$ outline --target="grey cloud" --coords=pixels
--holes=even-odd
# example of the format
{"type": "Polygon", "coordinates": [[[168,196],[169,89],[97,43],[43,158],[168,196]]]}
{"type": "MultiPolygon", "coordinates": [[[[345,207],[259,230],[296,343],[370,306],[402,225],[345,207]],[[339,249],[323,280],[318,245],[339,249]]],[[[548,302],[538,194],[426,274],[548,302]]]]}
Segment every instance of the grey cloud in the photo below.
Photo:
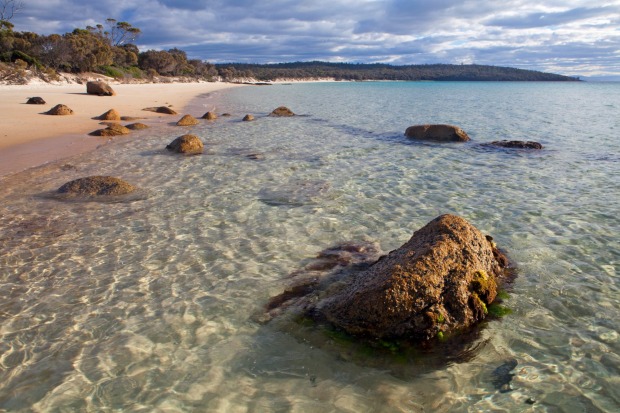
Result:
{"type": "Polygon", "coordinates": [[[547,13],[531,13],[524,16],[519,16],[500,18],[491,18],[485,22],[487,25],[514,28],[529,28],[553,26],[594,17],[615,17],[616,21],[618,20],[618,13],[620,13],[620,7],[614,6],[603,6],[605,7],[589,8],[581,7],[568,10],[563,12],[547,13]]]}

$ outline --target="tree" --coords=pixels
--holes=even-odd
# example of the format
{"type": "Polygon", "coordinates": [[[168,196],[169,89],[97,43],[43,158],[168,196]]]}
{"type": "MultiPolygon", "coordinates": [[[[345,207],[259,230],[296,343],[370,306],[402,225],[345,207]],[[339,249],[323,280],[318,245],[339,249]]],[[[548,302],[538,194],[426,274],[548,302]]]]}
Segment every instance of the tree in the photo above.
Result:
{"type": "Polygon", "coordinates": [[[129,22],[119,22],[111,18],[105,19],[109,27],[109,30],[104,32],[104,36],[109,39],[111,46],[119,46],[130,43],[133,43],[141,33],[140,29],[132,26],[129,22]]]}
{"type": "Polygon", "coordinates": [[[13,18],[15,14],[19,12],[23,7],[23,2],[14,0],[0,0],[0,21],[7,22],[13,18]]]}

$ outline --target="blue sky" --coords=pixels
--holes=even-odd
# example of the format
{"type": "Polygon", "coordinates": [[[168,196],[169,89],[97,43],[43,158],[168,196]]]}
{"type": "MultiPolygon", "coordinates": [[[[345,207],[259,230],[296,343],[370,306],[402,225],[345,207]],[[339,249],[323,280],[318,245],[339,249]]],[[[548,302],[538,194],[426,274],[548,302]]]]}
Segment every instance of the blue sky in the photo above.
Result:
{"type": "Polygon", "coordinates": [[[287,0],[246,1],[240,0],[22,0],[23,8],[13,19],[15,30],[32,31],[43,34],[69,32],[75,28],[104,22],[106,18],[128,21],[144,32],[137,42],[141,50],[181,48],[191,57],[214,62],[247,62],[258,63],[315,60],[346,62],[409,64],[440,63],[471,63],[507,66],[579,76],[620,75],[620,1],[564,0],[322,0],[309,1],[287,0]]]}

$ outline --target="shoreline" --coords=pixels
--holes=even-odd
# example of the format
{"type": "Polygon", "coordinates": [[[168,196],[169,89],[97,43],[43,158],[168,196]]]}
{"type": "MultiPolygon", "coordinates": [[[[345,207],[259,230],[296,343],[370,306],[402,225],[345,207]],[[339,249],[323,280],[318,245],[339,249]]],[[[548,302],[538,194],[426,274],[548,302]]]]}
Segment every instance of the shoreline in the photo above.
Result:
{"type": "Polygon", "coordinates": [[[177,115],[166,115],[142,110],[147,107],[170,106],[179,113],[178,118],[192,101],[202,95],[243,85],[220,82],[170,83],[144,84],[117,84],[110,82],[117,96],[103,97],[86,94],[86,84],[64,84],[0,85],[0,123],[2,127],[0,134],[0,179],[25,170],[91,151],[114,140],[113,139],[87,135],[92,131],[106,127],[95,118],[114,107],[121,115],[141,118],[134,121],[121,121],[122,124],[137,122],[148,122],[164,117],[169,117],[177,120],[177,115]],[[61,103],[74,110],[74,115],[62,116],[46,115],[42,113],[61,103]],[[39,95],[46,101],[45,105],[26,105],[27,98],[39,95]]]}

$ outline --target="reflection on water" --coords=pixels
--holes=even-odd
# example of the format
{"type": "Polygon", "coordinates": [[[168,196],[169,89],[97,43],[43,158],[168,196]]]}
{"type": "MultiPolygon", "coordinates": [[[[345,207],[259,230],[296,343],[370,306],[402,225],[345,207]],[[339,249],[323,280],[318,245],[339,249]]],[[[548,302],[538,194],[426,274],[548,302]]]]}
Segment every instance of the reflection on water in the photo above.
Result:
{"type": "Polygon", "coordinates": [[[618,334],[620,295],[617,276],[620,197],[617,129],[618,85],[575,84],[429,83],[347,83],[235,89],[222,96],[202,98],[194,103],[195,117],[207,106],[234,115],[187,129],[162,124],[90,154],[2,179],[0,216],[0,408],[9,411],[368,411],[616,411],[619,406],[620,338],[618,334]],[[519,265],[519,275],[506,303],[514,312],[503,320],[489,322],[472,345],[471,352],[457,363],[407,362],[400,366],[389,351],[354,352],[347,341],[332,333],[307,335],[302,322],[297,333],[257,323],[253,316],[283,289],[287,276],[324,249],[345,241],[377,242],[385,252],[400,246],[417,229],[441,213],[458,213],[495,239],[519,265]],[[43,196],[71,179],[91,175],[116,175],[148,192],[148,196],[132,202],[63,202],[43,196]],[[408,125],[427,122],[456,123],[474,139],[463,145],[412,144],[401,135],[408,125]],[[172,157],[163,149],[173,138],[188,131],[200,135],[207,148],[204,156],[172,157]],[[539,140],[546,149],[537,153],[490,150],[477,144],[498,139],[539,140]],[[290,118],[263,117],[279,104],[310,116],[290,118]],[[244,113],[255,113],[256,122],[239,122],[244,113]]]}

